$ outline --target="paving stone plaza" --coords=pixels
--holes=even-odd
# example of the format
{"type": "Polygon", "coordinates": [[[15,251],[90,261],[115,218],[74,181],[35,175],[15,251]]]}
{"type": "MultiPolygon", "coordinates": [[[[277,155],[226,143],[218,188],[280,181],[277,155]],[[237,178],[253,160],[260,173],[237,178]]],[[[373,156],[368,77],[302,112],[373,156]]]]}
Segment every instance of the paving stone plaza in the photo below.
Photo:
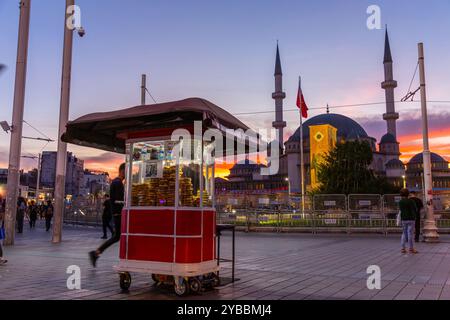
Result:
{"type": "MultiPolygon", "coordinates": [[[[450,300],[450,236],[442,236],[439,244],[418,243],[419,255],[401,255],[399,245],[399,235],[384,235],[298,234],[236,233],[236,276],[239,280],[232,284],[186,298],[193,300],[227,299],[238,300],[276,300],[281,299],[296,300],[311,299],[315,300],[338,299],[367,300],[371,299],[392,300],[433,299],[450,300]],[[371,290],[367,289],[367,267],[377,265],[381,270],[381,290],[371,290]]],[[[17,235],[15,247],[5,247],[8,264],[0,267],[0,299],[57,299],[98,299],[167,300],[180,299],[169,289],[156,287],[151,277],[132,273],[132,284],[129,292],[121,293],[117,274],[111,267],[118,262],[118,245],[114,246],[102,256],[96,269],[90,266],[87,253],[102,242],[100,229],[81,227],[65,227],[63,244],[55,245],[50,243],[51,236],[40,227],[33,231],[25,230],[24,235],[17,235]],[[67,285],[67,268],[72,265],[81,267],[81,290],[68,290],[67,285]]],[[[231,236],[225,233],[222,238],[223,257],[230,257],[231,236]]],[[[231,272],[230,265],[225,263],[220,276],[229,277],[231,272]]]]}

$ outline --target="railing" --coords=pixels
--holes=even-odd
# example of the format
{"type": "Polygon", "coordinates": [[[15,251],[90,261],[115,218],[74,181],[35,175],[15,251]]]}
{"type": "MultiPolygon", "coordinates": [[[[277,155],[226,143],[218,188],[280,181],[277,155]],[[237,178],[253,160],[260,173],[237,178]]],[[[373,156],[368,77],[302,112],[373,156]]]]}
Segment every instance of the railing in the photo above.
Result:
{"type": "MultiPolygon", "coordinates": [[[[240,208],[232,209],[221,206],[217,206],[217,222],[222,223],[236,225],[238,230],[253,231],[288,232],[307,232],[311,233],[330,232],[355,233],[362,232],[369,232],[386,234],[401,232],[401,228],[396,225],[396,216],[398,212],[398,202],[401,198],[397,195],[337,195],[317,195],[305,198],[305,209],[303,213],[300,204],[302,198],[297,198],[288,204],[279,204],[275,206],[262,208],[252,208],[248,206],[240,206],[240,208]]],[[[66,208],[64,219],[65,223],[77,225],[101,226],[102,222],[101,216],[102,210],[101,202],[91,203],[78,203],[66,208]]],[[[438,231],[444,233],[450,232],[450,208],[446,205],[440,210],[435,210],[438,231]]]]}
{"type": "MultiPolygon", "coordinates": [[[[397,226],[396,219],[400,197],[396,195],[359,195],[315,195],[312,199],[312,206],[307,206],[303,213],[297,209],[278,208],[268,209],[247,208],[228,212],[218,211],[217,220],[221,223],[235,224],[239,229],[247,231],[302,232],[318,233],[323,232],[365,233],[369,232],[386,234],[401,232],[401,227],[397,226]]],[[[442,211],[435,210],[437,227],[441,233],[450,233],[450,212],[448,206],[442,211]]]]}
{"type": "Polygon", "coordinates": [[[101,226],[102,222],[102,210],[101,201],[97,201],[88,203],[84,202],[74,203],[65,207],[64,218],[64,223],[69,224],[78,225],[101,226]]]}

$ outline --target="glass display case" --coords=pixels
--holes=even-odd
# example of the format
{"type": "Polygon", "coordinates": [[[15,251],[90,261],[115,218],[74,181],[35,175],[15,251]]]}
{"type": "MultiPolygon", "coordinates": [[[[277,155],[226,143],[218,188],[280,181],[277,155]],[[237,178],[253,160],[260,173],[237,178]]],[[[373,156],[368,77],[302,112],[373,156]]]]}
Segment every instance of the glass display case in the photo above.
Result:
{"type": "Polygon", "coordinates": [[[126,203],[128,208],[151,207],[196,208],[214,207],[214,177],[215,169],[211,143],[203,142],[203,149],[200,142],[192,143],[195,147],[190,147],[191,143],[182,144],[183,141],[176,142],[168,140],[164,141],[149,141],[131,142],[127,144],[127,162],[128,174],[126,203]]]}

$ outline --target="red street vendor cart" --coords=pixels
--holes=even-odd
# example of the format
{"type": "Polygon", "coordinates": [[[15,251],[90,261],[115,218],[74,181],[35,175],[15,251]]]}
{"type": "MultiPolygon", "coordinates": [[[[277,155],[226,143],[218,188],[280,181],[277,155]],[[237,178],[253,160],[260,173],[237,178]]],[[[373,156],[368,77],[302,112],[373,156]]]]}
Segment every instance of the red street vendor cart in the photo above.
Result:
{"type": "Polygon", "coordinates": [[[223,134],[229,129],[248,129],[244,124],[227,112],[207,100],[195,98],[185,100],[153,105],[140,106],[112,112],[90,114],[69,123],[62,139],[66,142],[125,154],[127,167],[125,206],[122,213],[120,252],[120,262],[114,269],[120,274],[120,285],[122,289],[129,289],[131,282],[131,273],[142,273],[151,275],[155,282],[172,284],[177,295],[186,295],[190,291],[197,292],[207,286],[216,286],[219,282],[218,274],[219,268],[216,252],[216,217],[214,191],[215,164],[214,153],[220,144],[224,155],[227,147],[235,150],[235,136],[223,136],[221,144],[216,143],[218,135],[203,135],[207,129],[214,129],[223,134]],[[181,140],[178,136],[174,139],[174,130],[185,134],[181,140]],[[190,141],[185,135],[191,136],[190,141]],[[234,140],[230,144],[230,137],[234,140]]]}

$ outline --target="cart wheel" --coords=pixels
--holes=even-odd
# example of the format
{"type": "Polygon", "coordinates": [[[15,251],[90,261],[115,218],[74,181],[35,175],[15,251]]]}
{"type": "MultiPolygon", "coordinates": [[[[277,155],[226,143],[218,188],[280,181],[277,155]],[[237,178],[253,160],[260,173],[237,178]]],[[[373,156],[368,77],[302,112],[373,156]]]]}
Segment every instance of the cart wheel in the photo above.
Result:
{"type": "Polygon", "coordinates": [[[181,297],[186,296],[189,294],[189,286],[187,282],[184,278],[181,278],[181,281],[178,282],[181,282],[177,284],[177,280],[175,278],[174,290],[177,296],[181,297]]]}
{"type": "Polygon", "coordinates": [[[198,293],[200,292],[202,288],[202,284],[200,280],[199,279],[194,277],[189,280],[189,284],[190,290],[194,293],[198,293]]]}
{"type": "Polygon", "coordinates": [[[123,272],[119,274],[120,278],[120,287],[123,291],[127,291],[131,285],[131,276],[129,272],[123,272]]]}

